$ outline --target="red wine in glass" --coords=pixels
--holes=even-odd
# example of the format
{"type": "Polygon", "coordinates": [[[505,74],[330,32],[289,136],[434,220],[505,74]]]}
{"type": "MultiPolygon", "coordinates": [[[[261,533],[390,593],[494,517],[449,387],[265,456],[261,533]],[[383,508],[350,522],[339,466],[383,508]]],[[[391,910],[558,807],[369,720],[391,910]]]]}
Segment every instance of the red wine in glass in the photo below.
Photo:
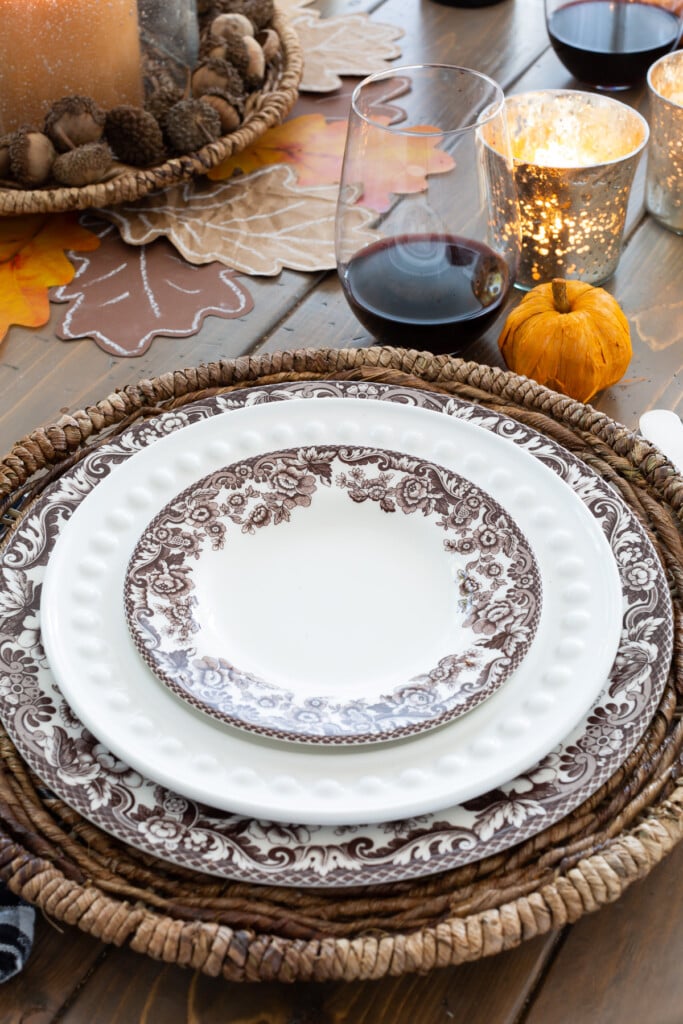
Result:
{"type": "Polygon", "coordinates": [[[650,65],[661,56],[673,49],[680,36],[681,25],[675,13],[654,3],[605,0],[577,0],[552,9],[548,5],[547,28],[552,46],[565,67],[580,81],[604,89],[621,89],[630,87],[644,78],[650,65]]]}
{"type": "Polygon", "coordinates": [[[359,321],[380,341],[404,347],[423,347],[435,352],[458,352],[481,335],[500,310],[510,287],[508,266],[504,259],[482,242],[454,235],[425,233],[387,237],[361,250],[344,266],[339,267],[341,282],[350,306],[359,321]]]}

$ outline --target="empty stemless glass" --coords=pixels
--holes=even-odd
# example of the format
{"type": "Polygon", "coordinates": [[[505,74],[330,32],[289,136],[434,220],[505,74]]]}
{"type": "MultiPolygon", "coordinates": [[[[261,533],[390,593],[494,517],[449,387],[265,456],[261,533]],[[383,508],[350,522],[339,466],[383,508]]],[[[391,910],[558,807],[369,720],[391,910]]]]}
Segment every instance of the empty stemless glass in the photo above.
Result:
{"type": "Polygon", "coordinates": [[[545,0],[546,24],[551,44],[563,65],[580,82],[605,90],[617,90],[630,88],[645,78],[648,68],[654,61],[674,48],[681,34],[681,0],[545,0]]]}
{"type": "Polygon", "coordinates": [[[502,89],[488,77],[470,69],[440,65],[419,65],[375,74],[358,85],[353,94],[336,221],[336,255],[339,276],[348,302],[360,322],[379,340],[396,345],[428,348],[434,352],[457,352],[479,336],[499,313],[516,274],[520,244],[518,211],[502,89]],[[362,225],[360,209],[373,211],[362,225]]]}

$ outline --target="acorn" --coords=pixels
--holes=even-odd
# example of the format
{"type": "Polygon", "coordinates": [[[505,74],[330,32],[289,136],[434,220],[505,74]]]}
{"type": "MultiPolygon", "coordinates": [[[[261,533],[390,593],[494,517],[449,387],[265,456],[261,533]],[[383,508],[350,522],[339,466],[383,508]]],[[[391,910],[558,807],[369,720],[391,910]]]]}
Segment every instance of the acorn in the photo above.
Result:
{"type": "Polygon", "coordinates": [[[233,35],[220,40],[219,44],[211,47],[207,55],[209,59],[226,61],[238,70],[243,78],[250,64],[250,53],[246,40],[253,39],[253,36],[245,37],[233,35]]]}
{"type": "Polygon", "coordinates": [[[147,99],[145,103],[145,107],[159,123],[171,107],[183,99],[185,95],[184,91],[180,87],[174,86],[164,86],[154,91],[147,99]]]}
{"type": "Polygon", "coordinates": [[[134,166],[145,167],[163,162],[166,156],[163,134],[160,125],[151,113],[142,108],[129,105],[121,105],[108,110],[105,126],[105,136],[116,157],[123,162],[134,166]]]}
{"type": "Polygon", "coordinates": [[[47,135],[29,126],[22,126],[10,136],[8,150],[10,172],[19,184],[26,188],[38,187],[44,184],[50,176],[52,165],[57,154],[52,142],[47,135]]]}
{"type": "Polygon", "coordinates": [[[256,40],[262,48],[266,62],[270,62],[274,60],[281,51],[281,42],[278,34],[273,28],[266,28],[258,32],[255,36],[256,40]]]}
{"type": "Polygon", "coordinates": [[[248,63],[246,69],[242,74],[247,88],[251,90],[259,88],[264,82],[266,65],[264,52],[262,48],[255,38],[249,37],[244,37],[242,41],[248,52],[248,63]]]}
{"type": "Polygon", "coordinates": [[[44,129],[58,151],[63,152],[81,145],[99,141],[103,135],[106,116],[105,112],[89,97],[75,95],[62,98],[53,105],[46,116],[44,129]]]}
{"type": "Polygon", "coordinates": [[[247,36],[254,36],[255,30],[253,25],[249,18],[243,14],[235,12],[229,12],[218,15],[211,23],[210,28],[210,34],[214,39],[223,40],[235,35],[239,37],[247,36]]]}
{"type": "Polygon", "coordinates": [[[112,168],[113,159],[111,151],[106,143],[92,142],[68,151],[57,156],[52,166],[52,175],[59,184],[67,186],[78,187],[102,181],[112,168]]]}
{"type": "Polygon", "coordinates": [[[244,80],[236,68],[225,60],[215,59],[209,59],[199,63],[193,71],[191,81],[192,92],[194,96],[199,96],[213,89],[217,89],[232,95],[238,96],[244,94],[245,90],[244,80]]]}
{"type": "Polygon", "coordinates": [[[206,94],[200,97],[202,103],[210,105],[217,113],[220,119],[221,129],[221,134],[226,135],[238,128],[242,121],[243,113],[241,104],[239,104],[226,95],[218,91],[206,94]]]}
{"type": "Polygon", "coordinates": [[[213,106],[198,99],[184,99],[174,105],[163,118],[162,127],[170,148],[179,153],[190,153],[219,138],[222,133],[220,116],[213,106]]]}

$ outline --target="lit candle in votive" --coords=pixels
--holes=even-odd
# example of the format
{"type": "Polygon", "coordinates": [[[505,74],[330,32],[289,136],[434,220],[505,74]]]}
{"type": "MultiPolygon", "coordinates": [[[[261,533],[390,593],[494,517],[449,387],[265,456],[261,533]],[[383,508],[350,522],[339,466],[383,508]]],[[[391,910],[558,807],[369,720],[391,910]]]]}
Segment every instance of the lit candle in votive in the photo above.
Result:
{"type": "Polygon", "coordinates": [[[121,104],[142,105],[143,94],[140,43],[136,0],[0,0],[0,129],[6,133],[24,124],[42,129],[45,115],[53,102],[67,95],[89,96],[105,109],[121,104]]]}
{"type": "MultiPolygon", "coordinates": [[[[641,115],[622,103],[609,97],[568,90],[548,90],[508,97],[506,108],[520,213],[522,248],[517,284],[524,289],[557,277],[599,284],[607,280],[616,268],[620,254],[627,206],[635,168],[648,139],[648,125],[641,115]]],[[[495,139],[486,140],[495,148],[495,139]]]]}
{"type": "Polygon", "coordinates": [[[646,204],[649,211],[661,224],[678,234],[683,234],[683,51],[677,50],[660,59],[649,69],[648,80],[651,132],[648,162],[646,190],[646,204]]]}

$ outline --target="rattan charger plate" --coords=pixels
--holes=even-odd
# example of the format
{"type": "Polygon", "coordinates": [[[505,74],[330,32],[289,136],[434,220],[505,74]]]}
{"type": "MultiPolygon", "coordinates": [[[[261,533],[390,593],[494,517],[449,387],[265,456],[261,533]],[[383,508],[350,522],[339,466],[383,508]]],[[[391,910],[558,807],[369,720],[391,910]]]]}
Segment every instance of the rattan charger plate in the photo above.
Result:
{"type": "Polygon", "coordinates": [[[303,69],[302,49],[296,32],[282,12],[276,9],[272,25],[280,36],[281,53],[269,68],[264,86],[249,96],[243,122],[239,129],[203,147],[194,153],[172,158],[162,164],[143,169],[128,167],[110,180],[81,187],[46,187],[38,189],[0,188],[0,215],[39,214],[103,207],[136,200],[152,191],[164,189],[203,174],[226,159],[248,147],[269,128],[281,122],[296,102],[303,69]]]}
{"type": "MultiPolygon", "coordinates": [[[[224,881],[170,866],[111,838],[40,788],[4,731],[0,730],[0,878],[53,919],[76,926],[106,942],[124,945],[152,957],[234,980],[354,980],[425,971],[494,954],[572,921],[616,899],[632,882],[645,876],[675,845],[683,833],[683,783],[679,782],[683,738],[681,648],[677,634],[671,671],[657,712],[635,751],[602,789],[555,826],[513,849],[468,866],[420,880],[353,890],[298,890],[224,881]]],[[[214,363],[139,382],[22,439],[0,463],[0,516],[11,530],[45,486],[79,458],[86,448],[125,429],[131,422],[222,391],[295,380],[360,379],[427,389],[474,401],[512,417],[559,442],[611,482],[643,524],[655,546],[670,582],[677,628],[683,603],[682,478],[655,447],[601,413],[513,374],[449,357],[387,347],[358,350],[304,350],[214,363]]]]}

